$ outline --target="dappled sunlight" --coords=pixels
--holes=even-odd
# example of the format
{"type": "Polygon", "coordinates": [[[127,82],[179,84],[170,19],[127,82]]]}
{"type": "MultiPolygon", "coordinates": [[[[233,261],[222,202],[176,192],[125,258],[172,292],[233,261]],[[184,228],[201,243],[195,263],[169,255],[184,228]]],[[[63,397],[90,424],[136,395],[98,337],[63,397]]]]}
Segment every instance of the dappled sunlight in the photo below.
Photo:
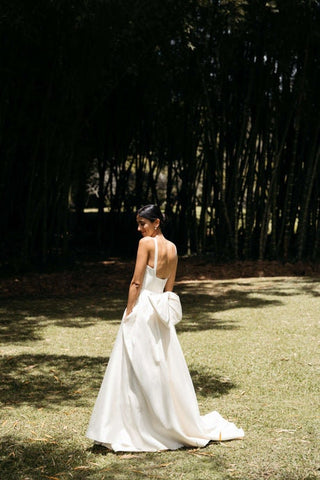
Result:
{"type": "Polygon", "coordinates": [[[84,435],[120,323],[125,301],[114,294],[107,299],[94,295],[83,295],[76,298],[21,298],[3,302],[0,309],[1,329],[4,341],[0,366],[2,390],[1,396],[3,419],[0,425],[2,436],[1,453],[2,467],[10,479],[72,478],[76,480],[140,480],[144,478],[174,479],[186,477],[186,470],[193,472],[187,478],[212,479],[237,478],[233,464],[241,465],[242,478],[260,478],[280,465],[289,473],[295,468],[299,455],[303,456],[300,471],[311,465],[318,453],[315,434],[318,424],[313,412],[318,400],[318,341],[314,341],[318,327],[320,283],[310,279],[280,277],[177,283],[176,292],[181,296],[183,318],[177,329],[202,413],[216,410],[245,429],[245,441],[230,444],[211,443],[204,449],[187,449],[157,453],[116,453],[94,446],[84,435]]]}
{"type": "Polygon", "coordinates": [[[221,329],[232,330],[240,327],[234,320],[219,318],[219,312],[223,312],[239,308],[262,308],[268,306],[278,306],[282,304],[281,300],[274,299],[258,298],[253,295],[253,288],[248,288],[245,290],[235,282],[226,282],[222,283],[216,282],[193,283],[181,284],[176,289],[180,295],[183,309],[183,321],[176,327],[179,332],[185,331],[217,329],[221,329]]]}
{"type": "Polygon", "coordinates": [[[108,361],[107,357],[71,356],[66,355],[23,354],[10,357],[3,356],[0,361],[0,365],[2,389],[0,400],[3,405],[11,405],[18,406],[28,404],[37,408],[59,408],[63,405],[72,403],[73,406],[88,405],[99,389],[102,377],[108,361]]]}
{"type": "Polygon", "coordinates": [[[213,374],[211,370],[206,369],[201,366],[197,366],[197,368],[190,368],[190,372],[196,393],[204,397],[208,397],[215,398],[227,394],[230,390],[236,386],[230,379],[217,374],[213,374]]]}
{"type": "Polygon", "coordinates": [[[93,297],[88,295],[77,298],[60,298],[36,299],[38,298],[8,300],[2,301],[2,307],[0,310],[0,339],[2,343],[23,343],[29,341],[37,341],[43,338],[42,331],[50,325],[55,325],[61,327],[84,329],[93,326],[98,322],[107,322],[110,324],[120,324],[124,308],[124,301],[114,296],[108,299],[99,297],[93,297]]]}
{"type": "Polygon", "coordinates": [[[225,280],[219,281],[192,281],[178,282],[175,291],[180,295],[183,311],[183,318],[181,323],[177,325],[177,332],[213,330],[218,330],[222,329],[229,330],[240,328],[235,318],[226,318],[218,314],[239,309],[251,309],[256,310],[284,306],[286,300],[293,296],[308,295],[313,298],[320,296],[320,283],[315,279],[284,277],[225,280]]]}
{"type": "MultiPolygon", "coordinates": [[[[214,329],[221,330],[231,330],[240,328],[235,320],[223,318],[219,313],[245,308],[260,309],[267,307],[278,307],[282,305],[285,299],[295,295],[308,295],[315,298],[320,296],[320,284],[316,279],[276,277],[275,278],[243,279],[216,281],[192,281],[178,282],[175,291],[180,295],[183,311],[183,320],[177,327],[177,332],[192,331],[201,331],[214,329]]],[[[43,340],[44,330],[49,326],[65,327],[72,329],[84,329],[95,326],[99,322],[105,322],[109,325],[116,326],[120,324],[125,304],[125,299],[113,294],[107,298],[102,296],[84,295],[78,297],[64,298],[26,298],[2,300],[2,306],[0,310],[0,337],[3,344],[23,344],[27,342],[43,340]]]]}
{"type": "Polygon", "coordinates": [[[183,478],[186,462],[192,470],[195,478],[201,478],[204,470],[210,475],[215,475],[226,470],[226,464],[219,451],[203,453],[195,448],[183,448],[173,451],[149,453],[141,452],[130,453],[126,452],[113,452],[103,447],[93,446],[86,448],[80,444],[73,445],[68,438],[64,438],[60,435],[58,439],[49,436],[35,441],[11,435],[3,436],[0,446],[2,459],[2,471],[10,472],[12,476],[6,478],[15,479],[41,479],[46,478],[59,479],[71,478],[75,480],[99,479],[104,480],[140,480],[144,478],[161,479],[166,480],[170,478],[183,478]],[[176,473],[181,470],[181,474],[176,473]]]}
{"type": "Polygon", "coordinates": [[[101,469],[94,465],[89,466],[85,469],[81,468],[88,455],[83,448],[67,443],[67,439],[63,440],[60,435],[58,442],[49,437],[39,440],[26,439],[8,435],[3,438],[0,446],[2,451],[3,459],[2,465],[3,471],[10,471],[12,475],[9,479],[20,478],[40,479],[45,478],[57,478],[61,479],[61,472],[67,471],[72,472],[72,479],[79,480],[89,479],[91,475],[101,469]]]}
{"type": "Polygon", "coordinates": [[[219,330],[234,330],[240,328],[240,327],[236,322],[228,320],[215,318],[208,312],[204,309],[199,313],[196,314],[194,309],[190,312],[190,306],[188,309],[188,313],[184,313],[182,321],[178,325],[177,323],[176,329],[178,333],[186,332],[199,331],[212,330],[210,329],[219,330]]]}
{"type": "Polygon", "coordinates": [[[0,312],[0,337],[1,343],[11,343],[40,340],[42,338],[41,333],[41,328],[45,327],[47,318],[41,315],[38,316],[36,321],[30,319],[28,312],[11,309],[9,308],[2,308],[0,312]]]}
{"type": "Polygon", "coordinates": [[[313,280],[315,281],[310,280],[309,282],[305,282],[300,289],[304,291],[300,293],[302,293],[310,295],[314,297],[320,297],[320,282],[313,280]]]}
{"type": "Polygon", "coordinates": [[[227,294],[231,291],[242,292],[246,292],[252,294],[256,293],[271,294],[276,296],[304,294],[307,293],[314,296],[320,296],[320,281],[316,279],[303,277],[271,277],[267,278],[251,278],[228,280],[212,280],[190,281],[178,281],[176,289],[182,294],[186,293],[189,294],[193,291],[197,294],[208,294],[214,296],[222,296],[227,294]]]}
{"type": "Polygon", "coordinates": [[[280,277],[278,278],[258,279],[254,279],[250,282],[240,281],[238,283],[239,288],[242,288],[246,290],[250,290],[252,294],[257,293],[262,293],[266,296],[275,296],[287,297],[307,294],[314,297],[320,296],[320,284],[319,280],[310,278],[290,277],[280,277]]]}

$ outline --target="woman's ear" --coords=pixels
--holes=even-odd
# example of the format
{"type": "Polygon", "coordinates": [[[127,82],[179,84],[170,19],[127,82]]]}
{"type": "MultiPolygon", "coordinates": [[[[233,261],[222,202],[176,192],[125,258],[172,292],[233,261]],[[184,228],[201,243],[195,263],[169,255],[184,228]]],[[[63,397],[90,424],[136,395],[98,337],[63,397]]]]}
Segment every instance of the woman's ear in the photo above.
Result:
{"type": "Polygon", "coordinates": [[[153,224],[156,231],[159,227],[160,225],[160,219],[156,219],[154,222],[154,224],[153,224]]]}

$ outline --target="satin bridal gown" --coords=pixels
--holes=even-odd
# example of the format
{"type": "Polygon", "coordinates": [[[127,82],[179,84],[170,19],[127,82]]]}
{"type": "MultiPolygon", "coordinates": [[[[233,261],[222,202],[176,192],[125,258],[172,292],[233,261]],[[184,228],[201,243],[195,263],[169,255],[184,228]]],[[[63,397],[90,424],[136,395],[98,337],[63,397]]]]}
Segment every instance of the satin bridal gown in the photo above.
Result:
{"type": "Polygon", "coordinates": [[[211,440],[221,441],[244,437],[243,431],[214,411],[204,416],[200,415],[193,384],[176,334],[175,325],[181,319],[182,313],[179,297],[174,292],[163,292],[167,280],[157,277],[157,266],[158,250],[157,239],[155,236],[155,253],[154,268],[147,266],[139,298],[131,313],[127,317],[125,312],[92,414],[87,432],[87,437],[115,451],[155,451],[179,448],[183,446],[203,447],[211,440]]]}

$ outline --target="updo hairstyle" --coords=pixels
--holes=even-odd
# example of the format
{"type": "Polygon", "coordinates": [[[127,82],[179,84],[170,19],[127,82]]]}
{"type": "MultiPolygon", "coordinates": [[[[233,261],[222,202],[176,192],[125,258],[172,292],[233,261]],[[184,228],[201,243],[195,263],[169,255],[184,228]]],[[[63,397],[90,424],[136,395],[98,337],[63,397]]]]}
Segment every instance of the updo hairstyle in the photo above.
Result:
{"type": "Polygon", "coordinates": [[[161,220],[160,221],[160,228],[162,228],[164,223],[164,216],[158,206],[153,204],[149,204],[142,207],[138,210],[137,215],[141,217],[143,217],[153,222],[157,219],[161,220]]]}

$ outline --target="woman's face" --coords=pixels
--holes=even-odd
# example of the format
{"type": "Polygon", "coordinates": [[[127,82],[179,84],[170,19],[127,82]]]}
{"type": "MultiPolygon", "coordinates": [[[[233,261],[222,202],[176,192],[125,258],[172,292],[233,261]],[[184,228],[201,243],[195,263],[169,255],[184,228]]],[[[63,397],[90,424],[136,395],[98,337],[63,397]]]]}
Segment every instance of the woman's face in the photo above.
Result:
{"type": "Polygon", "coordinates": [[[159,220],[157,219],[153,222],[150,220],[145,218],[138,215],[137,218],[138,230],[141,234],[143,237],[148,236],[154,236],[157,234],[157,230],[159,225],[159,220]]]}

